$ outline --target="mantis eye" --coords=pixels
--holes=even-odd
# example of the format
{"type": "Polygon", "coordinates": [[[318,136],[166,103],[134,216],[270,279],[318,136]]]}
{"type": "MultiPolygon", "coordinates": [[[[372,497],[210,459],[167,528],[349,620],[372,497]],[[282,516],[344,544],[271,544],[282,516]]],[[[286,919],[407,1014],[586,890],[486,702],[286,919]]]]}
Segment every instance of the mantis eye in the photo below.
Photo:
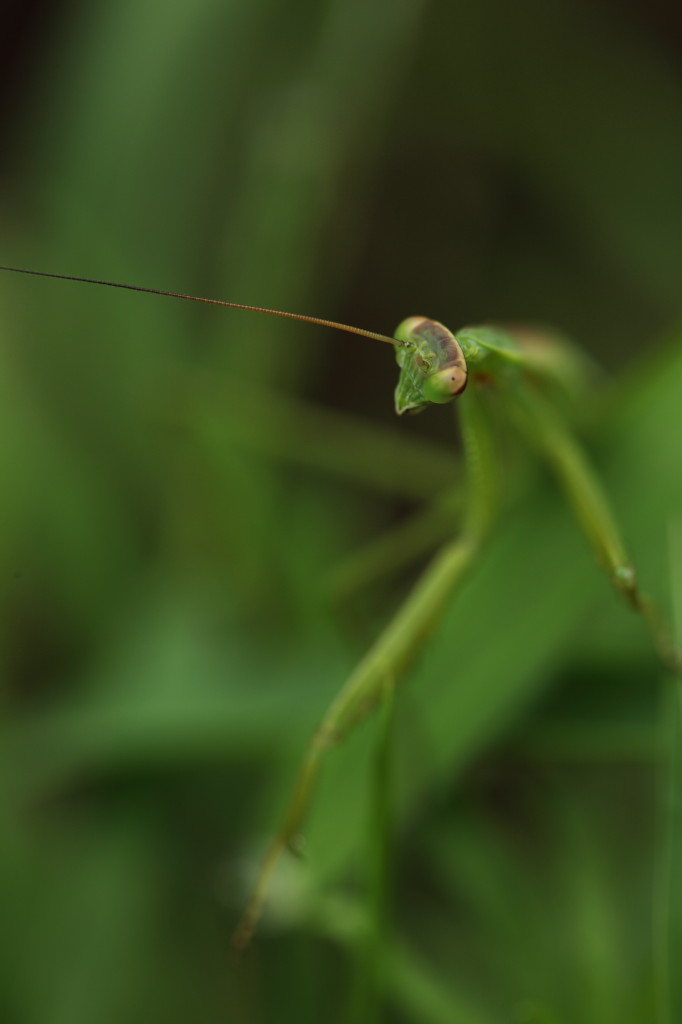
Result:
{"type": "Polygon", "coordinates": [[[429,375],[424,382],[423,387],[424,398],[429,402],[437,404],[446,403],[458,395],[465,389],[467,381],[467,372],[465,368],[453,363],[429,375]]]}

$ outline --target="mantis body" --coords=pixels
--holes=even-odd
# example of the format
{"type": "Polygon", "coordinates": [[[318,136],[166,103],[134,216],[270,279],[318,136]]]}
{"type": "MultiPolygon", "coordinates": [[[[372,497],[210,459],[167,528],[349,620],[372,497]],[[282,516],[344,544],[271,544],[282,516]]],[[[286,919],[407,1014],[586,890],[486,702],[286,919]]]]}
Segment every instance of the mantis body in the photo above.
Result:
{"type": "Polygon", "coordinates": [[[459,536],[441,549],[333,700],[312,740],[301,767],[282,823],[265,856],[250,901],[233,937],[237,950],[248,944],[262,912],[268,886],[280,854],[296,840],[306,815],[325,751],[340,740],[386,695],[419,653],[444,610],[475,563],[494,525],[499,501],[498,440],[488,404],[500,405],[505,421],[522,434],[550,466],[598,560],[614,586],[632,608],[642,615],[658,654],[666,666],[678,674],[681,664],[653,605],[642,594],[605,494],[583,451],[568,428],[561,410],[584,380],[585,360],[569,346],[549,337],[514,332],[486,326],[465,328],[455,335],[437,321],[413,316],[400,323],[393,338],[325,319],[161,290],[0,266],[1,270],[122,288],[296,319],[392,344],[401,373],[394,393],[397,414],[420,412],[433,404],[444,404],[456,398],[463,440],[466,486],[459,536]]]}

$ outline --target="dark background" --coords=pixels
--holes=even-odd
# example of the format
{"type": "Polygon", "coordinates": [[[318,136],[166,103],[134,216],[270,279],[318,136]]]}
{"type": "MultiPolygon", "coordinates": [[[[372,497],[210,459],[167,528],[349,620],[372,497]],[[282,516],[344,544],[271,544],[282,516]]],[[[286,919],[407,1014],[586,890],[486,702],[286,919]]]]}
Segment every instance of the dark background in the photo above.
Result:
{"type": "MultiPolygon", "coordinates": [[[[1,775],[2,1018],[13,1024],[288,1020],[649,1024],[664,999],[666,781],[658,667],[639,623],[614,597],[551,483],[510,442],[501,529],[397,698],[391,928],[385,938],[381,1012],[364,1001],[374,722],[332,754],[306,835],[306,860],[284,862],[260,936],[242,964],[229,963],[228,942],[262,848],[275,827],[307,738],[326,705],[415,578],[430,552],[457,527],[458,446],[449,409],[395,422],[391,403],[396,370],[388,347],[303,325],[141,295],[5,274],[0,281],[0,598],[0,663],[4,680],[1,775]]],[[[15,5],[3,14],[0,176],[1,263],[164,288],[317,314],[389,334],[403,317],[423,312],[453,327],[490,320],[550,325],[579,342],[606,373],[578,419],[649,591],[668,605],[671,541],[682,502],[680,453],[682,182],[681,20],[678,5],[481,0],[474,5],[420,0],[322,0],[312,3],[123,0],[119,4],[15,5]]]]}

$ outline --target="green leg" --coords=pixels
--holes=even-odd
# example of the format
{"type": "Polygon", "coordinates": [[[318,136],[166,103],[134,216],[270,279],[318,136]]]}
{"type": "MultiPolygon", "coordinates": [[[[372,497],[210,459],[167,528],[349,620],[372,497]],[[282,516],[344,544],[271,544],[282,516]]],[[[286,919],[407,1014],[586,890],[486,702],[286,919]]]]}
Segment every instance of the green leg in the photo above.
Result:
{"type": "Polygon", "coordinates": [[[558,480],[579,523],[616,590],[623,595],[630,606],[642,616],[659,657],[666,668],[676,674],[682,670],[682,658],[674,643],[655,603],[640,591],[634,566],[629,558],[603,489],[582,449],[541,394],[526,387],[518,389],[510,400],[510,411],[527,437],[546,459],[558,480]]]}
{"type": "Polygon", "coordinates": [[[418,583],[346,682],[330,706],[312,740],[298,776],[282,825],[267,850],[250,900],[233,936],[232,945],[237,952],[250,941],[262,912],[270,882],[281,853],[294,844],[306,817],[324,754],[368,714],[381,699],[387,678],[397,682],[406,672],[423,647],[476,559],[492,525],[498,500],[496,463],[488,416],[476,389],[472,387],[457,405],[464,443],[466,490],[462,536],[443,548],[427,568],[418,583]]]}

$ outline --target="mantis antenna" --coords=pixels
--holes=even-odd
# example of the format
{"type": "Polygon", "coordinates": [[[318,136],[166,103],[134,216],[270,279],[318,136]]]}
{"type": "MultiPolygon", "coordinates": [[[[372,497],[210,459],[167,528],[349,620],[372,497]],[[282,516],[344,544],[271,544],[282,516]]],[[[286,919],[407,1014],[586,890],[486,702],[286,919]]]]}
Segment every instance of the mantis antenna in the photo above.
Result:
{"type": "Polygon", "coordinates": [[[363,329],[327,319],[257,306],[201,297],[177,292],[69,275],[30,270],[0,265],[0,270],[23,274],[91,284],[152,294],[266,314],[300,321],[331,328],[401,347],[404,343],[397,339],[363,329]]]}

